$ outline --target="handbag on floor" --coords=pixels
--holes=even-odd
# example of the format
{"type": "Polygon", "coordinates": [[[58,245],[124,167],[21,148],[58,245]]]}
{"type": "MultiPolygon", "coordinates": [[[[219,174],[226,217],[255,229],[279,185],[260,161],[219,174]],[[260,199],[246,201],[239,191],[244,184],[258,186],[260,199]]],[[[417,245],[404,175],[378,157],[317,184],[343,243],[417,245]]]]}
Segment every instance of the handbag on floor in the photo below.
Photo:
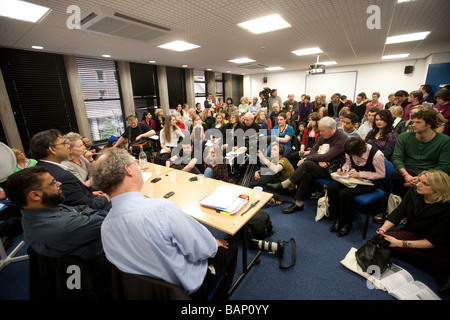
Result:
{"type": "Polygon", "coordinates": [[[389,248],[390,242],[384,239],[384,238],[381,234],[377,234],[373,239],[367,241],[361,248],[356,251],[356,259],[358,264],[365,273],[370,266],[378,266],[380,269],[380,274],[390,268],[392,264],[391,259],[391,253],[389,248]]]}

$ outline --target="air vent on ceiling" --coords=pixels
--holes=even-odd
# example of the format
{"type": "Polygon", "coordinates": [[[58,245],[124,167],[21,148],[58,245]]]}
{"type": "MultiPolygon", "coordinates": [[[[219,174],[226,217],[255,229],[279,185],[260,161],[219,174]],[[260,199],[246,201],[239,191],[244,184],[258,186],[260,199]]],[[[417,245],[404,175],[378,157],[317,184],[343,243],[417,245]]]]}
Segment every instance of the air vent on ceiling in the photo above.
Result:
{"type": "Polygon", "coordinates": [[[105,6],[97,5],[87,12],[81,19],[81,29],[92,32],[109,35],[144,41],[148,41],[167,34],[172,30],[169,28],[128,16],[105,6]]]}
{"type": "Polygon", "coordinates": [[[239,67],[247,69],[254,69],[267,68],[268,66],[262,64],[256,63],[248,63],[250,64],[245,64],[239,65],[239,67]]]}

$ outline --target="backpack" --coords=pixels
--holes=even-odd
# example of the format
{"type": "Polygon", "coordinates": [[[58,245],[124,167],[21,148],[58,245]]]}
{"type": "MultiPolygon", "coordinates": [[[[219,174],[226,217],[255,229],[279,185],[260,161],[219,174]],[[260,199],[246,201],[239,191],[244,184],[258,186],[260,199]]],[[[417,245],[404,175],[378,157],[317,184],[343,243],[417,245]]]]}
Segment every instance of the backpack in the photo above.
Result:
{"type": "Polygon", "coordinates": [[[247,225],[248,231],[248,235],[250,239],[255,239],[262,240],[269,236],[273,234],[273,226],[269,214],[263,211],[259,211],[248,221],[247,225]]]}

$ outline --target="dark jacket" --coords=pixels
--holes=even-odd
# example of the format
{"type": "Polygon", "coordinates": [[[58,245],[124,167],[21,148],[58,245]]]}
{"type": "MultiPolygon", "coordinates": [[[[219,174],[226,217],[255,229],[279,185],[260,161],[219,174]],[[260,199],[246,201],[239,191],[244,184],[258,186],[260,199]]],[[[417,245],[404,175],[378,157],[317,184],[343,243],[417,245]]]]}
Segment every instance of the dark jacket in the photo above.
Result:
{"type": "Polygon", "coordinates": [[[94,209],[110,210],[111,205],[107,198],[103,196],[95,197],[91,189],[84,184],[74,175],[70,172],[55,164],[39,160],[36,165],[46,167],[55,180],[61,182],[61,189],[65,197],[64,204],[71,206],[82,205],[86,205],[94,209]]]}

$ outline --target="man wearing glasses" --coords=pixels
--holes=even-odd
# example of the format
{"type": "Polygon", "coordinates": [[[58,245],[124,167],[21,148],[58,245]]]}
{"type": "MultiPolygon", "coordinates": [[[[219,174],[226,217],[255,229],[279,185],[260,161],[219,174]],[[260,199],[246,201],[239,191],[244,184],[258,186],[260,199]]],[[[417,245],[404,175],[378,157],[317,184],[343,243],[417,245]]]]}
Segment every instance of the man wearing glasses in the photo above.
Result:
{"type": "Polygon", "coordinates": [[[78,205],[86,205],[94,209],[110,210],[111,206],[109,196],[100,191],[94,191],[90,188],[86,187],[80,180],[63,166],[61,162],[67,159],[68,155],[68,146],[59,131],[54,129],[44,131],[40,132],[33,136],[30,142],[30,151],[34,159],[38,159],[37,166],[42,166],[48,169],[49,173],[57,180],[61,182],[61,189],[65,197],[64,204],[73,206],[78,205]]]}
{"type": "Polygon", "coordinates": [[[85,260],[96,261],[98,266],[107,266],[100,238],[100,231],[101,225],[108,212],[103,210],[93,209],[85,205],[79,206],[69,206],[62,204],[64,200],[64,195],[61,189],[61,183],[57,181],[50,174],[46,168],[39,166],[24,169],[10,176],[6,184],[6,196],[21,209],[24,238],[37,253],[49,257],[60,257],[68,255],[77,256],[85,260]]]}

